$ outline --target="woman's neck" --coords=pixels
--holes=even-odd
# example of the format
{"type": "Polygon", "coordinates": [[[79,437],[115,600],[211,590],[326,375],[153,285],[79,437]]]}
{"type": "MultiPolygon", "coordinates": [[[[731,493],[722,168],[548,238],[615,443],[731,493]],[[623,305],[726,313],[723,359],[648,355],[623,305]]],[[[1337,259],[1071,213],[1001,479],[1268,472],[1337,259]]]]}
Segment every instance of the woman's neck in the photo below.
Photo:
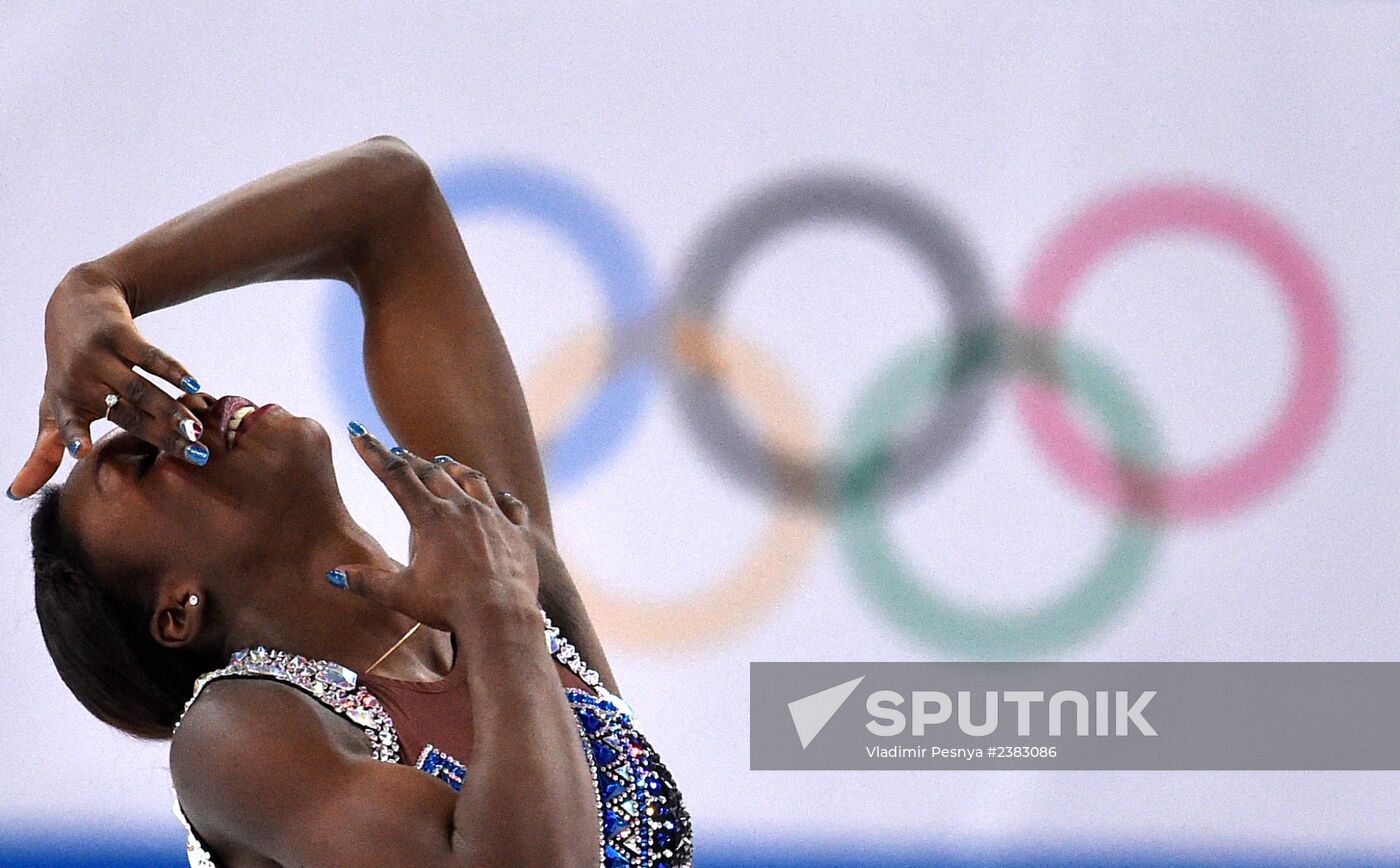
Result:
{"type": "MultiPolygon", "coordinates": [[[[347,516],[325,531],[295,545],[282,546],[282,555],[259,565],[250,575],[274,577],[253,590],[251,598],[238,611],[226,634],[225,653],[260,644],[315,659],[331,660],[363,673],[414,626],[414,619],[326,582],[325,572],[332,567],[359,564],[388,569],[400,567],[372,536],[347,516]]],[[[375,668],[375,674],[406,680],[432,680],[446,674],[453,662],[450,636],[424,627],[375,668]]]]}

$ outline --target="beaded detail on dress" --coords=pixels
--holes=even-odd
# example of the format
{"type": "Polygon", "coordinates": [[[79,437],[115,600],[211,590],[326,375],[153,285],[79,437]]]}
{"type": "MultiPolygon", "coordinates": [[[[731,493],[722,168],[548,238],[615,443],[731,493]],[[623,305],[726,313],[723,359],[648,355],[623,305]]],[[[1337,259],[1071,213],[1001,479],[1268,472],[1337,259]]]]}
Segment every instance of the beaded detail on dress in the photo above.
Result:
{"type": "MultiPolygon", "coordinates": [[[[585,758],[594,779],[599,828],[599,864],[605,868],[685,868],[692,863],[692,826],[676,784],[652,747],[636,727],[630,706],[603,686],[600,679],[545,615],[545,639],[551,655],[597,692],[597,696],[570,686],[564,689],[578,727],[585,758]]],[[[262,677],[277,680],[300,689],[365,731],[370,738],[374,759],[395,764],[400,756],[399,741],[389,714],[366,687],[358,685],[357,673],[337,664],[260,647],[236,652],[227,666],[199,677],[185,713],[209,683],[223,677],[262,677]]],[[[459,791],[470,770],[448,754],[428,744],[418,757],[414,766],[459,791]]],[[[187,852],[191,868],[218,868],[185,816],[176,798],[173,811],[187,831],[187,852]]]]}

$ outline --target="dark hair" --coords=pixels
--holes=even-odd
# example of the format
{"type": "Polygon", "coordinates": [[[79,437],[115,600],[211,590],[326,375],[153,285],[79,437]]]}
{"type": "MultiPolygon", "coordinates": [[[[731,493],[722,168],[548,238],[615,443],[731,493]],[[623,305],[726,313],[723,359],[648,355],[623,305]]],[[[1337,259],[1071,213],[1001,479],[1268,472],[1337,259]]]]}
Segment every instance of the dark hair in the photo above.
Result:
{"type": "Polygon", "coordinates": [[[44,489],[31,523],[35,577],[35,608],[45,645],[61,679],[82,705],[97,718],[134,736],[152,739],[169,738],[199,675],[220,664],[194,652],[164,647],[149,632],[150,608],[133,589],[144,587],[137,576],[98,576],[76,537],[62,524],[59,507],[62,487],[51,484],[44,489]]]}

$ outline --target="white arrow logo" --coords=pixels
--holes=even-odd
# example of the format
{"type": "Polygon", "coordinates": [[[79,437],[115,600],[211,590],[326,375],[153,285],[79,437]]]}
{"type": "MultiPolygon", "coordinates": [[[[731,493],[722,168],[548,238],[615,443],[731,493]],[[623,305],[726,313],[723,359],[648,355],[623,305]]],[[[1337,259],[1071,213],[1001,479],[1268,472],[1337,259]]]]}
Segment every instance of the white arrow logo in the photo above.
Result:
{"type": "Polygon", "coordinates": [[[849,697],[865,676],[861,676],[857,678],[788,703],[788,707],[798,736],[804,750],[820,732],[849,697]]]}

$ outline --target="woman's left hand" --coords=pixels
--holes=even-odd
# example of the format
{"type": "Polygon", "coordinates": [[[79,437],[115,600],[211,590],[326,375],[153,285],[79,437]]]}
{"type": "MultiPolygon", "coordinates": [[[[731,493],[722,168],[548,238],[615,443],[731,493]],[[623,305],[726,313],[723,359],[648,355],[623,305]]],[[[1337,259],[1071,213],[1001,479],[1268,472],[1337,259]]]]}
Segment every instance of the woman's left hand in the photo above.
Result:
{"type": "Polygon", "coordinates": [[[463,635],[485,612],[538,611],[539,573],[526,504],[506,492],[493,492],[483,473],[443,456],[430,463],[402,449],[391,450],[357,424],[352,424],[351,437],[359,454],[403,509],[412,529],[412,553],[407,565],[390,570],[366,564],[344,564],[327,571],[329,583],[361,594],[429,626],[463,635]]]}

